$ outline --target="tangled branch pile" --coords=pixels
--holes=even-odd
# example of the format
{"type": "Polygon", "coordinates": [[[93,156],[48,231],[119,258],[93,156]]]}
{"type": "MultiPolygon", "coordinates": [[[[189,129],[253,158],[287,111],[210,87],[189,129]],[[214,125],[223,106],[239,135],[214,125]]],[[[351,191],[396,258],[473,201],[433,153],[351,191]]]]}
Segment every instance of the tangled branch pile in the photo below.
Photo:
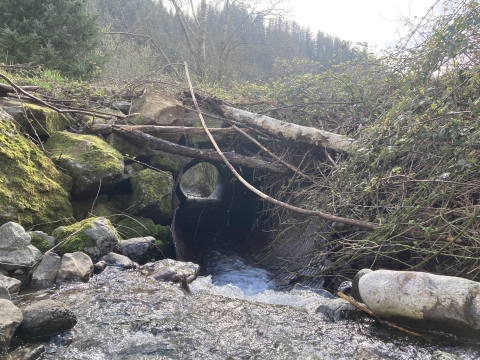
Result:
{"type": "MultiPolygon", "coordinates": [[[[333,159],[331,154],[315,149],[306,154],[304,149],[292,147],[289,151],[271,146],[271,150],[282,153],[294,164],[316,179],[315,183],[305,185],[302,179],[285,181],[270,178],[264,185],[274,195],[292,203],[343,216],[383,225],[372,234],[330,223],[318,230],[329,241],[328,260],[318,274],[333,274],[350,278],[361,267],[419,270],[480,280],[480,274],[480,163],[480,9],[477,1],[449,0],[440,15],[437,3],[425,17],[413,25],[410,33],[396,48],[378,57],[339,66],[314,76],[309,70],[315,65],[308,63],[282,64],[282,76],[263,84],[244,84],[236,89],[236,101],[247,102],[244,98],[259,100],[249,109],[268,111],[277,117],[348,135],[357,139],[356,146],[347,154],[333,159]]],[[[276,218],[280,223],[288,218],[288,214],[280,212],[276,218]]]]}

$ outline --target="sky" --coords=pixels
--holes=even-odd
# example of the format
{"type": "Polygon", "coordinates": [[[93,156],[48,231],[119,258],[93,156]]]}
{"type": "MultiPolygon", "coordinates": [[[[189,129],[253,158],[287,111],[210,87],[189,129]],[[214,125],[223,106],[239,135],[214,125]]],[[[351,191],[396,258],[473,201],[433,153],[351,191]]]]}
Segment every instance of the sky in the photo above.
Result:
{"type": "Polygon", "coordinates": [[[293,19],[303,26],[309,26],[311,31],[315,33],[319,30],[342,39],[354,42],[366,42],[371,46],[375,46],[377,51],[394,45],[399,37],[395,30],[403,31],[402,24],[398,22],[402,15],[407,17],[422,16],[426,14],[428,8],[436,2],[435,0],[291,0],[293,12],[293,19]]]}

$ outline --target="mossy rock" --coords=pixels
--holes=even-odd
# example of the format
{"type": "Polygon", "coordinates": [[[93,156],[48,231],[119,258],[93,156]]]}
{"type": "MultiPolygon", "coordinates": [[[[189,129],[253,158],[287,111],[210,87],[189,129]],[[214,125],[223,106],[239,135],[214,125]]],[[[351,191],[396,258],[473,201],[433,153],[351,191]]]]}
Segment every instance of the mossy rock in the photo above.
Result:
{"type": "Polygon", "coordinates": [[[55,243],[55,239],[52,237],[42,232],[38,231],[31,231],[33,232],[29,232],[31,239],[31,245],[35,246],[38,249],[43,253],[44,253],[53,247],[55,243]]]}
{"type": "Polygon", "coordinates": [[[128,217],[123,219],[116,224],[116,228],[122,239],[126,239],[140,237],[151,236],[157,238],[158,230],[155,224],[152,219],[141,217],[128,217]]]}
{"type": "Polygon", "coordinates": [[[97,260],[102,256],[112,252],[121,253],[120,243],[117,232],[109,220],[101,217],[99,218],[89,218],[69,226],[63,227],[55,231],[53,235],[56,237],[56,242],[59,246],[55,249],[60,256],[66,253],[72,253],[78,251],[83,252],[90,256],[93,260],[97,260]]]}
{"type": "Polygon", "coordinates": [[[172,175],[165,172],[157,172],[150,169],[146,169],[134,175],[131,179],[133,192],[131,198],[131,203],[130,212],[134,215],[152,218],[155,223],[167,222],[171,221],[173,215],[172,200],[172,196],[174,184],[172,175]]]}
{"type": "Polygon", "coordinates": [[[113,215],[121,213],[126,209],[121,202],[110,199],[106,194],[102,194],[97,197],[93,197],[86,200],[72,201],[73,211],[73,215],[76,220],[80,221],[93,216],[98,217],[104,217],[109,218],[110,221],[115,222],[114,216],[113,215]]]}
{"type": "Polygon", "coordinates": [[[49,135],[57,131],[63,131],[70,125],[70,121],[62,114],[60,114],[53,110],[46,107],[36,105],[17,101],[9,101],[3,105],[7,108],[7,112],[14,117],[15,121],[21,126],[22,130],[31,135],[35,135],[36,132],[40,136],[49,135]]]}
{"type": "Polygon", "coordinates": [[[173,174],[180,170],[180,168],[189,160],[186,158],[178,155],[170,154],[165,152],[157,151],[155,155],[150,158],[149,164],[153,167],[160,170],[169,172],[173,174]]]}
{"type": "Polygon", "coordinates": [[[170,226],[157,225],[156,245],[161,252],[165,258],[175,258],[175,249],[172,236],[170,229],[170,226]]]}
{"type": "Polygon", "coordinates": [[[65,175],[59,172],[51,160],[32,142],[24,138],[19,132],[11,117],[0,109],[0,224],[12,221],[20,223],[23,227],[28,228],[36,224],[44,224],[35,227],[48,233],[62,223],[51,223],[60,220],[72,218],[72,207],[69,201],[68,180],[65,175]]]}
{"type": "Polygon", "coordinates": [[[116,134],[112,133],[105,141],[109,144],[123,155],[130,158],[135,158],[139,156],[151,156],[155,154],[154,150],[146,146],[139,146],[138,144],[131,142],[124,138],[116,134]]]}
{"type": "Polygon", "coordinates": [[[72,196],[77,199],[89,197],[96,195],[100,186],[103,192],[110,190],[122,179],[124,168],[123,156],[116,150],[99,137],[91,135],[81,135],[64,132],[55,132],[44,145],[45,149],[49,154],[52,160],[56,162],[59,166],[66,169],[73,178],[72,196]]]}

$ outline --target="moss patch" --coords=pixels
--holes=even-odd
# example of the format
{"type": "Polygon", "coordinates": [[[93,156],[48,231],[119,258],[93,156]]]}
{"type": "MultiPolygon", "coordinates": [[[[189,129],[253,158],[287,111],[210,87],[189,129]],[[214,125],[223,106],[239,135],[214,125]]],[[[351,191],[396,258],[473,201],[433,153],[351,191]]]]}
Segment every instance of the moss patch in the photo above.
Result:
{"type": "Polygon", "coordinates": [[[22,110],[15,116],[15,120],[19,123],[26,132],[30,134],[35,134],[35,130],[39,136],[48,135],[58,131],[65,130],[70,124],[69,120],[62,114],[60,114],[48,108],[32,104],[27,104],[25,103],[22,110]]]}
{"type": "Polygon", "coordinates": [[[66,253],[72,253],[78,251],[84,252],[84,248],[97,246],[96,245],[95,241],[85,234],[85,230],[95,227],[91,222],[97,218],[89,218],[82,221],[69,226],[63,228],[59,231],[55,233],[56,239],[56,245],[68,238],[66,241],[56,248],[59,255],[62,255],[66,253]]]}
{"type": "Polygon", "coordinates": [[[158,151],[150,160],[150,165],[160,170],[167,171],[173,174],[175,174],[187,160],[186,158],[177,155],[171,154],[166,153],[158,151]]]}
{"type": "Polygon", "coordinates": [[[31,245],[32,245],[38,249],[43,253],[44,253],[50,249],[51,248],[45,237],[40,236],[36,234],[31,233],[30,235],[31,237],[31,245]]]}
{"type": "Polygon", "coordinates": [[[121,235],[123,239],[135,238],[137,237],[152,236],[157,238],[158,232],[157,228],[152,219],[141,217],[134,217],[132,218],[125,218],[118,222],[116,225],[117,232],[121,235]]]}
{"type": "Polygon", "coordinates": [[[35,224],[46,224],[36,227],[48,232],[54,229],[59,223],[49,225],[45,223],[72,217],[72,209],[66,189],[68,187],[65,176],[58,171],[52,162],[38,147],[18,133],[17,129],[13,122],[3,119],[0,113],[0,224],[10,221],[15,221],[28,228],[35,224]]]}
{"type": "Polygon", "coordinates": [[[140,216],[148,216],[153,219],[156,223],[168,221],[172,218],[173,212],[172,204],[173,178],[170,174],[163,172],[156,172],[150,169],[146,169],[134,175],[131,179],[133,191],[131,199],[131,210],[132,214],[140,216]]]}
{"type": "Polygon", "coordinates": [[[45,148],[50,154],[53,161],[63,162],[67,160],[71,160],[78,162],[87,166],[89,172],[93,174],[100,174],[104,172],[119,172],[123,171],[123,156],[116,150],[99,137],[91,135],[81,135],[65,132],[55,132],[45,144],[45,148]]]}

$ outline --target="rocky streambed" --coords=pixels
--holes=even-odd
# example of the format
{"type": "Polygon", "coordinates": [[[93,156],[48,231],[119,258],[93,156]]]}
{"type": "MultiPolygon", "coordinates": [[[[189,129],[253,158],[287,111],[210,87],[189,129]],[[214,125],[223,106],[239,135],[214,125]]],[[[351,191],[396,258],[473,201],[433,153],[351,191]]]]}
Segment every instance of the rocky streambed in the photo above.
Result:
{"type": "MultiPolygon", "coordinates": [[[[444,359],[479,359],[480,345],[450,336],[428,333],[419,338],[385,327],[351,309],[338,311],[338,301],[323,293],[300,288],[287,292],[277,292],[270,289],[247,292],[232,284],[216,285],[220,271],[214,277],[202,276],[194,279],[199,269],[195,264],[162,260],[136,269],[125,270],[111,266],[85,283],[80,282],[60,285],[57,289],[47,289],[16,296],[12,300],[21,307],[48,300],[54,301],[75,314],[77,321],[73,328],[43,341],[24,346],[6,355],[1,360],[39,358],[24,356],[36,348],[43,359],[444,359]],[[185,281],[190,282],[189,289],[185,288],[185,281]]],[[[256,268],[249,268],[251,282],[255,281],[256,268]]],[[[237,256],[232,262],[240,261],[237,256]]]]}

